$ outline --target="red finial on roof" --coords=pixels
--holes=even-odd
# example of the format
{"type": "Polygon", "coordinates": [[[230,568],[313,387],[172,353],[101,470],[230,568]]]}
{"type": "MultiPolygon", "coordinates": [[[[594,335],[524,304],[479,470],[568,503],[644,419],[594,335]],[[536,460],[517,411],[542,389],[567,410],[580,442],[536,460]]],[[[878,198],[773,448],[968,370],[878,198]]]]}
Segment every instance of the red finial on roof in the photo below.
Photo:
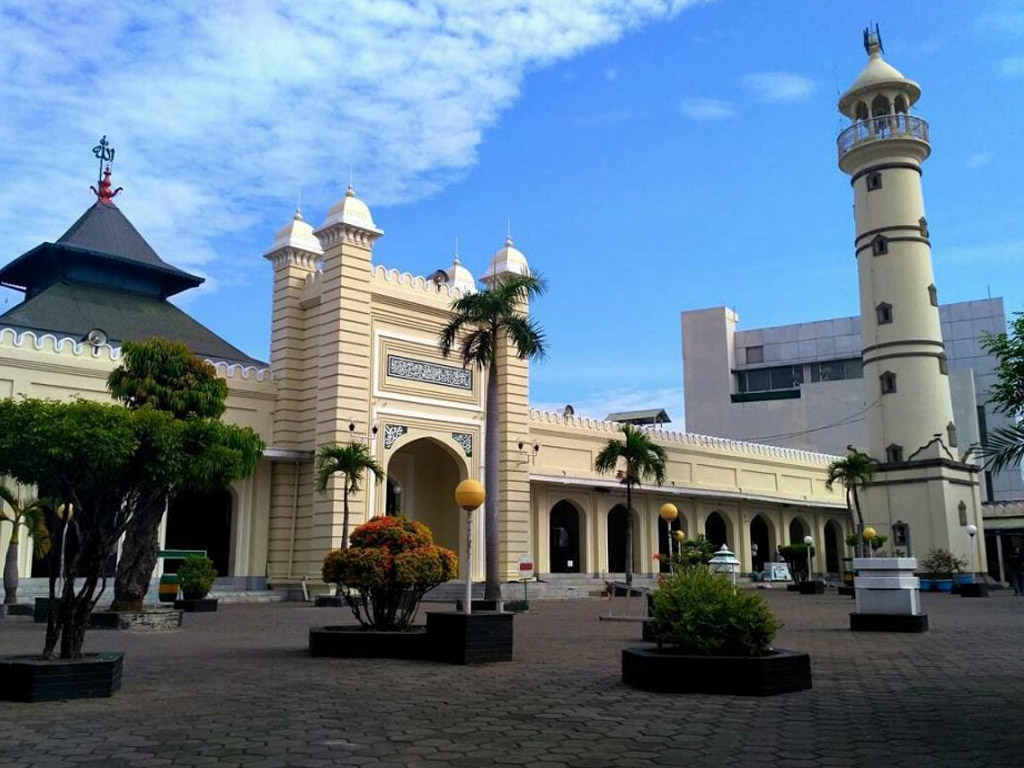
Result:
{"type": "Polygon", "coordinates": [[[108,164],[99,183],[99,189],[90,185],[90,188],[97,197],[100,203],[113,206],[113,198],[124,189],[120,187],[112,191],[111,189],[112,185],[110,181],[111,171],[108,164]]]}

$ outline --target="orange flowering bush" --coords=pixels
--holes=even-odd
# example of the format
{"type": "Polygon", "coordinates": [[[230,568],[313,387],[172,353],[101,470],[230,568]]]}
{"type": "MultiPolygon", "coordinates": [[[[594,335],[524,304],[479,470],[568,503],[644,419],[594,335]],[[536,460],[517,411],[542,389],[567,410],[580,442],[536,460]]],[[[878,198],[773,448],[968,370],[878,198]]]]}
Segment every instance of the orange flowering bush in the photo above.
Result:
{"type": "Polygon", "coordinates": [[[336,584],[355,616],[364,626],[380,630],[400,630],[408,628],[425,593],[437,585],[455,577],[458,570],[457,555],[452,551],[434,544],[432,533],[426,525],[397,516],[374,518],[354,530],[350,537],[350,547],[329,552],[324,559],[322,573],[325,582],[336,584]]]}

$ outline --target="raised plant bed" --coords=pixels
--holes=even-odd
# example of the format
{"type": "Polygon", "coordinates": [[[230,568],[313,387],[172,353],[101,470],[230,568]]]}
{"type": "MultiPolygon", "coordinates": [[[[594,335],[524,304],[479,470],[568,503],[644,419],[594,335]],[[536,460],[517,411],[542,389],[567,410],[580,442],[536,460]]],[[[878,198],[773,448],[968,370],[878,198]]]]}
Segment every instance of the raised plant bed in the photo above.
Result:
{"type": "Polygon", "coordinates": [[[94,611],[90,616],[89,629],[138,630],[165,630],[176,629],[182,626],[183,614],[182,610],[160,609],[135,612],[127,611],[94,611]]]}
{"type": "MultiPolygon", "coordinates": [[[[474,599],[472,602],[472,610],[474,613],[479,612],[493,612],[498,610],[499,601],[492,600],[474,599]]],[[[463,610],[464,600],[458,599],[456,602],[456,611],[461,613],[463,610]]],[[[508,604],[503,602],[503,606],[508,604]]]]}
{"type": "Polygon", "coordinates": [[[767,696],[806,690],[812,687],[811,667],[808,654],[776,649],[763,656],[747,657],[688,655],[654,647],[632,647],[622,651],[622,679],[627,685],[652,692],[761,696],[767,696]]]}
{"type": "Polygon", "coordinates": [[[922,633],[928,630],[928,619],[927,614],[907,614],[855,613],[850,613],[850,631],[890,632],[905,633],[922,633]]]}
{"type": "Polygon", "coordinates": [[[978,582],[980,583],[963,583],[959,585],[959,592],[961,597],[989,597],[989,592],[988,585],[978,582]]]}
{"type": "Polygon", "coordinates": [[[368,630],[361,626],[340,625],[311,627],[309,633],[309,649],[312,656],[328,657],[363,658],[428,659],[432,657],[431,639],[423,628],[409,631],[384,631],[368,630]]]}
{"type": "Polygon", "coordinates": [[[343,597],[332,595],[322,595],[316,597],[314,603],[314,607],[346,607],[346,603],[343,597]]]}
{"type": "Polygon", "coordinates": [[[30,605],[15,603],[16,604],[0,605],[0,618],[7,616],[34,616],[34,607],[30,605]]]}
{"type": "Polygon", "coordinates": [[[843,584],[837,588],[838,594],[842,596],[855,597],[856,593],[855,588],[851,585],[843,584]]]}
{"type": "Polygon", "coordinates": [[[815,595],[824,594],[824,582],[817,580],[811,581],[804,581],[799,584],[799,593],[803,595],[815,595]]]}
{"type": "Polygon", "coordinates": [[[216,612],[218,609],[218,598],[203,598],[201,599],[183,599],[174,601],[174,608],[180,611],[193,613],[198,612],[216,612]]]}
{"type": "Polygon", "coordinates": [[[67,699],[111,697],[121,687],[123,654],[118,652],[87,654],[82,659],[66,660],[55,659],[45,660],[29,656],[0,658],[0,699],[21,702],[55,701],[67,699]]]}
{"type": "Polygon", "coordinates": [[[429,636],[434,658],[440,661],[458,664],[471,664],[513,661],[513,613],[485,612],[468,614],[452,612],[427,612],[427,632],[429,636]]]}

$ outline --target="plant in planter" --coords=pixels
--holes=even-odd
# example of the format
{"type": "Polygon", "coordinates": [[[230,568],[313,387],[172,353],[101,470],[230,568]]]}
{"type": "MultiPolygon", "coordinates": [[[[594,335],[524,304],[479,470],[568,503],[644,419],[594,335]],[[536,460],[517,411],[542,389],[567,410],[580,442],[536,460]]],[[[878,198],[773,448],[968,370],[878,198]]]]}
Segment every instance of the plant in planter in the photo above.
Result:
{"type": "Polygon", "coordinates": [[[49,532],[45,523],[45,507],[42,501],[32,498],[22,499],[20,491],[16,494],[5,485],[0,484],[0,522],[10,522],[12,526],[5,562],[3,575],[4,593],[3,605],[13,605],[17,603],[18,573],[18,564],[21,527],[25,527],[33,537],[35,557],[44,557],[50,549],[49,532]],[[4,502],[9,508],[9,512],[3,509],[4,502]]]}
{"type": "Polygon", "coordinates": [[[705,566],[714,557],[715,549],[713,543],[702,534],[693,539],[686,539],[678,543],[678,550],[673,559],[673,565],[675,570],[705,566]]]}
{"type": "Polygon", "coordinates": [[[310,648],[313,655],[405,656],[426,654],[421,644],[383,635],[410,632],[421,599],[432,588],[455,577],[458,571],[458,561],[455,552],[434,544],[431,531],[424,524],[397,516],[374,518],[352,531],[349,548],[336,549],[324,557],[322,571],[323,581],[338,585],[339,592],[364,630],[364,638],[353,637],[346,627],[311,628],[310,648]]]}
{"type": "Polygon", "coordinates": [[[810,688],[810,667],[807,655],[771,648],[780,625],[760,595],[734,588],[730,580],[703,567],[681,571],[662,579],[653,597],[653,632],[658,648],[644,647],[625,649],[622,660],[624,682],[639,688],[658,691],[752,695],[766,695],[810,688]]]}
{"type": "Polygon", "coordinates": [[[966,568],[967,564],[965,557],[956,555],[946,548],[936,548],[928,553],[926,557],[922,559],[919,566],[926,579],[930,581],[938,592],[952,592],[954,574],[961,572],[966,568]]]}
{"type": "Polygon", "coordinates": [[[808,553],[812,558],[815,553],[815,547],[802,543],[782,546],[777,549],[788,565],[794,584],[799,585],[809,580],[808,565],[808,553]]]}
{"type": "Polygon", "coordinates": [[[217,574],[212,561],[208,557],[197,555],[189,555],[178,568],[179,585],[184,598],[175,602],[175,608],[191,612],[203,612],[216,611],[218,599],[206,599],[214,583],[217,574]]]}

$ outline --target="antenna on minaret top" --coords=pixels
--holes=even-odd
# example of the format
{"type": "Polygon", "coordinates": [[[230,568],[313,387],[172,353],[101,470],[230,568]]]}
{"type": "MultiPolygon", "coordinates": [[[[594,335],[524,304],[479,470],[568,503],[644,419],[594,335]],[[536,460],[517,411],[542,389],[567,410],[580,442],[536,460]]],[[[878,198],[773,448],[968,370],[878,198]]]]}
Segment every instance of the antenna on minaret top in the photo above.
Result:
{"type": "Polygon", "coordinates": [[[461,263],[459,251],[459,238],[457,235],[455,238],[455,246],[454,261],[456,265],[462,264],[461,263]]]}
{"type": "Polygon", "coordinates": [[[882,43],[882,38],[880,32],[880,25],[877,23],[874,24],[874,30],[871,29],[871,23],[863,30],[863,38],[865,51],[870,55],[874,53],[876,48],[879,53],[884,53],[884,47],[882,43]]]}
{"type": "Polygon", "coordinates": [[[507,232],[506,245],[510,247],[513,243],[511,235],[511,219],[510,215],[507,219],[507,232]]]}
{"type": "Polygon", "coordinates": [[[301,185],[298,189],[297,197],[297,201],[295,213],[295,218],[302,220],[301,209],[301,200],[302,196],[301,191],[301,185]]]}

